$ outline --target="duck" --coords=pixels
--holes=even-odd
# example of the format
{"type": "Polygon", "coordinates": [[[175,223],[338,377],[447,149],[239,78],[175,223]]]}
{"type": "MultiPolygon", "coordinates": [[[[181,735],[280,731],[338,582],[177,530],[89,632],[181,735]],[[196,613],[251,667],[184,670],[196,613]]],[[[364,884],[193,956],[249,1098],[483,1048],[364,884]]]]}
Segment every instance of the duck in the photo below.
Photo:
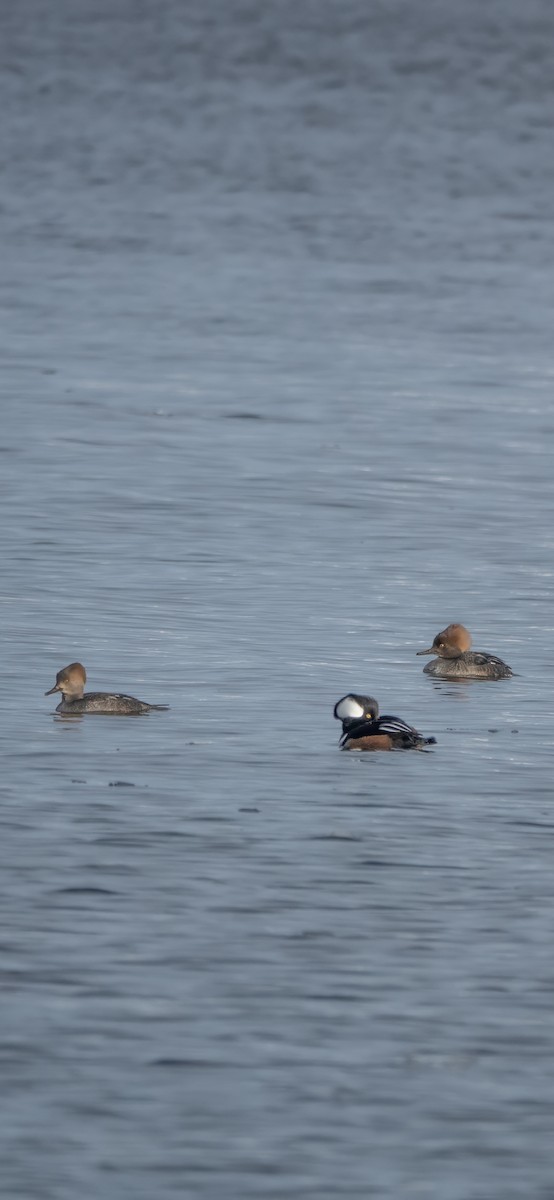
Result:
{"type": "Polygon", "coordinates": [[[139,715],[155,710],[167,710],[169,706],[165,705],[150,704],[124,694],[95,692],[83,693],[87,677],[85,667],[79,662],[74,662],[57,672],[55,685],[44,694],[48,696],[58,692],[62,693],[62,699],[55,711],[67,715],[80,715],[88,713],[106,715],[139,715]]]}
{"type": "Polygon", "coordinates": [[[430,648],[416,652],[417,655],[437,655],[434,659],[423,668],[424,673],[443,679],[474,679],[497,680],[513,676],[512,669],[499,658],[489,653],[471,651],[472,640],[469,631],[461,624],[453,623],[437,634],[430,648]]]}
{"type": "Polygon", "coordinates": [[[414,728],[400,718],[389,715],[379,715],[379,706],[377,700],[372,697],[359,694],[349,693],[341,698],[334,706],[334,717],[342,722],[342,734],[338,744],[342,750],[372,751],[383,751],[416,749],[421,750],[430,745],[437,744],[434,737],[425,738],[414,728]]]}

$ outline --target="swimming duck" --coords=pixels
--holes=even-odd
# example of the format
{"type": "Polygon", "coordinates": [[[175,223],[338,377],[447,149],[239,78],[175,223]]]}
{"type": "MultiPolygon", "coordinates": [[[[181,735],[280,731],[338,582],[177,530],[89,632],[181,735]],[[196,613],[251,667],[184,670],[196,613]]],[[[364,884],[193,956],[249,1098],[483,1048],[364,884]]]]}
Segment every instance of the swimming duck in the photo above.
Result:
{"type": "Polygon", "coordinates": [[[438,655],[423,668],[424,672],[438,678],[449,679],[466,678],[496,680],[512,676],[512,669],[496,656],[483,652],[474,652],[470,650],[472,639],[467,629],[462,625],[454,623],[437,634],[430,648],[416,652],[419,655],[438,655]]]}
{"type": "Polygon", "coordinates": [[[169,707],[165,705],[148,704],[128,695],[96,692],[84,693],[84,686],[86,682],[86,670],[80,662],[70,664],[57,673],[55,685],[45,693],[46,697],[56,692],[62,692],[62,699],[55,711],[66,715],[91,713],[98,714],[138,715],[154,710],[165,710],[169,707]]]}
{"type": "Polygon", "coordinates": [[[350,693],[337,702],[334,709],[334,717],[342,722],[343,732],[339,742],[341,749],[363,751],[405,749],[421,749],[428,745],[436,744],[435,737],[425,738],[415,729],[398,717],[387,715],[379,716],[379,706],[377,701],[371,697],[350,693]]]}

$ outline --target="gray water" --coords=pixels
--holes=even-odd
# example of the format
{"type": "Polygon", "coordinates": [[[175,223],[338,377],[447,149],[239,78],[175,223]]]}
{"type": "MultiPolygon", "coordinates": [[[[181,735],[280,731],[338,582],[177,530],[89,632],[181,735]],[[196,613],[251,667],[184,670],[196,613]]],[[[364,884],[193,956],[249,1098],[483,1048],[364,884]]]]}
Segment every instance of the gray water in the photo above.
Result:
{"type": "Polygon", "coordinates": [[[9,1200],[278,1198],[412,1200],[548,1200],[552,1197],[554,820],[552,815],[553,507],[553,9],[548,0],[470,2],[171,0],[22,0],[0,10],[2,315],[1,530],[2,569],[2,1068],[1,1177],[9,1200]],[[340,755],[332,705],[347,690],[364,691],[438,741],[430,754],[340,755]],[[517,674],[497,684],[439,684],[425,677],[415,652],[454,619],[470,626],[476,647],[501,655],[517,674]],[[56,671],[76,658],[86,663],[90,689],[121,690],[172,708],[140,719],[58,719],[49,696],[56,671]]]}

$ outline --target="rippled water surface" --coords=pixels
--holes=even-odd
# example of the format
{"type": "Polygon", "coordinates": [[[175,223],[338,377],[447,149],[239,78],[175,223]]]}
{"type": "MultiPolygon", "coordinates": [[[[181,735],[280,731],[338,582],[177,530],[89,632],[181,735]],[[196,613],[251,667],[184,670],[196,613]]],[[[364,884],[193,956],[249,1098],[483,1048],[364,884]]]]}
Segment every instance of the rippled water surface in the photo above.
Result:
{"type": "Polygon", "coordinates": [[[451,4],[346,0],[203,3],[22,0],[0,13],[2,193],[0,516],[2,555],[2,1077],[5,1106],[0,1141],[5,1196],[29,1200],[278,1198],[412,1200],[549,1200],[552,1194],[554,817],[552,811],[553,524],[552,9],[546,1],[451,4]],[[332,705],[346,690],[366,691],[438,741],[429,754],[340,755],[332,705]],[[414,653],[454,619],[470,626],[476,647],[501,655],[517,674],[501,683],[445,684],[428,679],[414,653]],[[172,708],[141,719],[60,720],[45,693],[64,664],[83,660],[91,689],[121,690],[172,708]]]}

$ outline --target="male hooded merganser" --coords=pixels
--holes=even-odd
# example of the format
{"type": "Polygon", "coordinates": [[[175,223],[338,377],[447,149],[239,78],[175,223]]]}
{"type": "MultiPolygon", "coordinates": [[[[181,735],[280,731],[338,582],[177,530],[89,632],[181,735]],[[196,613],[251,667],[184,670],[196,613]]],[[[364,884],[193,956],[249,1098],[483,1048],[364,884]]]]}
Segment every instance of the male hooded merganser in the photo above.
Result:
{"type": "Polygon", "coordinates": [[[87,713],[104,714],[137,715],[154,710],[166,710],[168,705],[149,704],[127,695],[96,692],[84,693],[84,687],[86,680],[86,672],[82,664],[76,662],[59,671],[56,676],[56,683],[45,695],[61,692],[63,697],[55,711],[64,714],[82,714],[87,713]]]}
{"type": "Polygon", "coordinates": [[[343,732],[339,742],[341,749],[365,751],[403,749],[421,749],[436,742],[435,737],[425,738],[401,719],[394,716],[386,715],[379,716],[379,705],[374,698],[357,694],[347,694],[334,707],[334,717],[342,722],[343,732]]]}
{"type": "Polygon", "coordinates": [[[466,678],[496,680],[512,676],[513,672],[510,667],[497,657],[488,653],[471,651],[471,636],[466,628],[459,624],[450,624],[447,628],[437,634],[430,648],[416,652],[418,656],[434,654],[438,656],[423,668],[424,672],[439,678],[449,679],[466,678]]]}

